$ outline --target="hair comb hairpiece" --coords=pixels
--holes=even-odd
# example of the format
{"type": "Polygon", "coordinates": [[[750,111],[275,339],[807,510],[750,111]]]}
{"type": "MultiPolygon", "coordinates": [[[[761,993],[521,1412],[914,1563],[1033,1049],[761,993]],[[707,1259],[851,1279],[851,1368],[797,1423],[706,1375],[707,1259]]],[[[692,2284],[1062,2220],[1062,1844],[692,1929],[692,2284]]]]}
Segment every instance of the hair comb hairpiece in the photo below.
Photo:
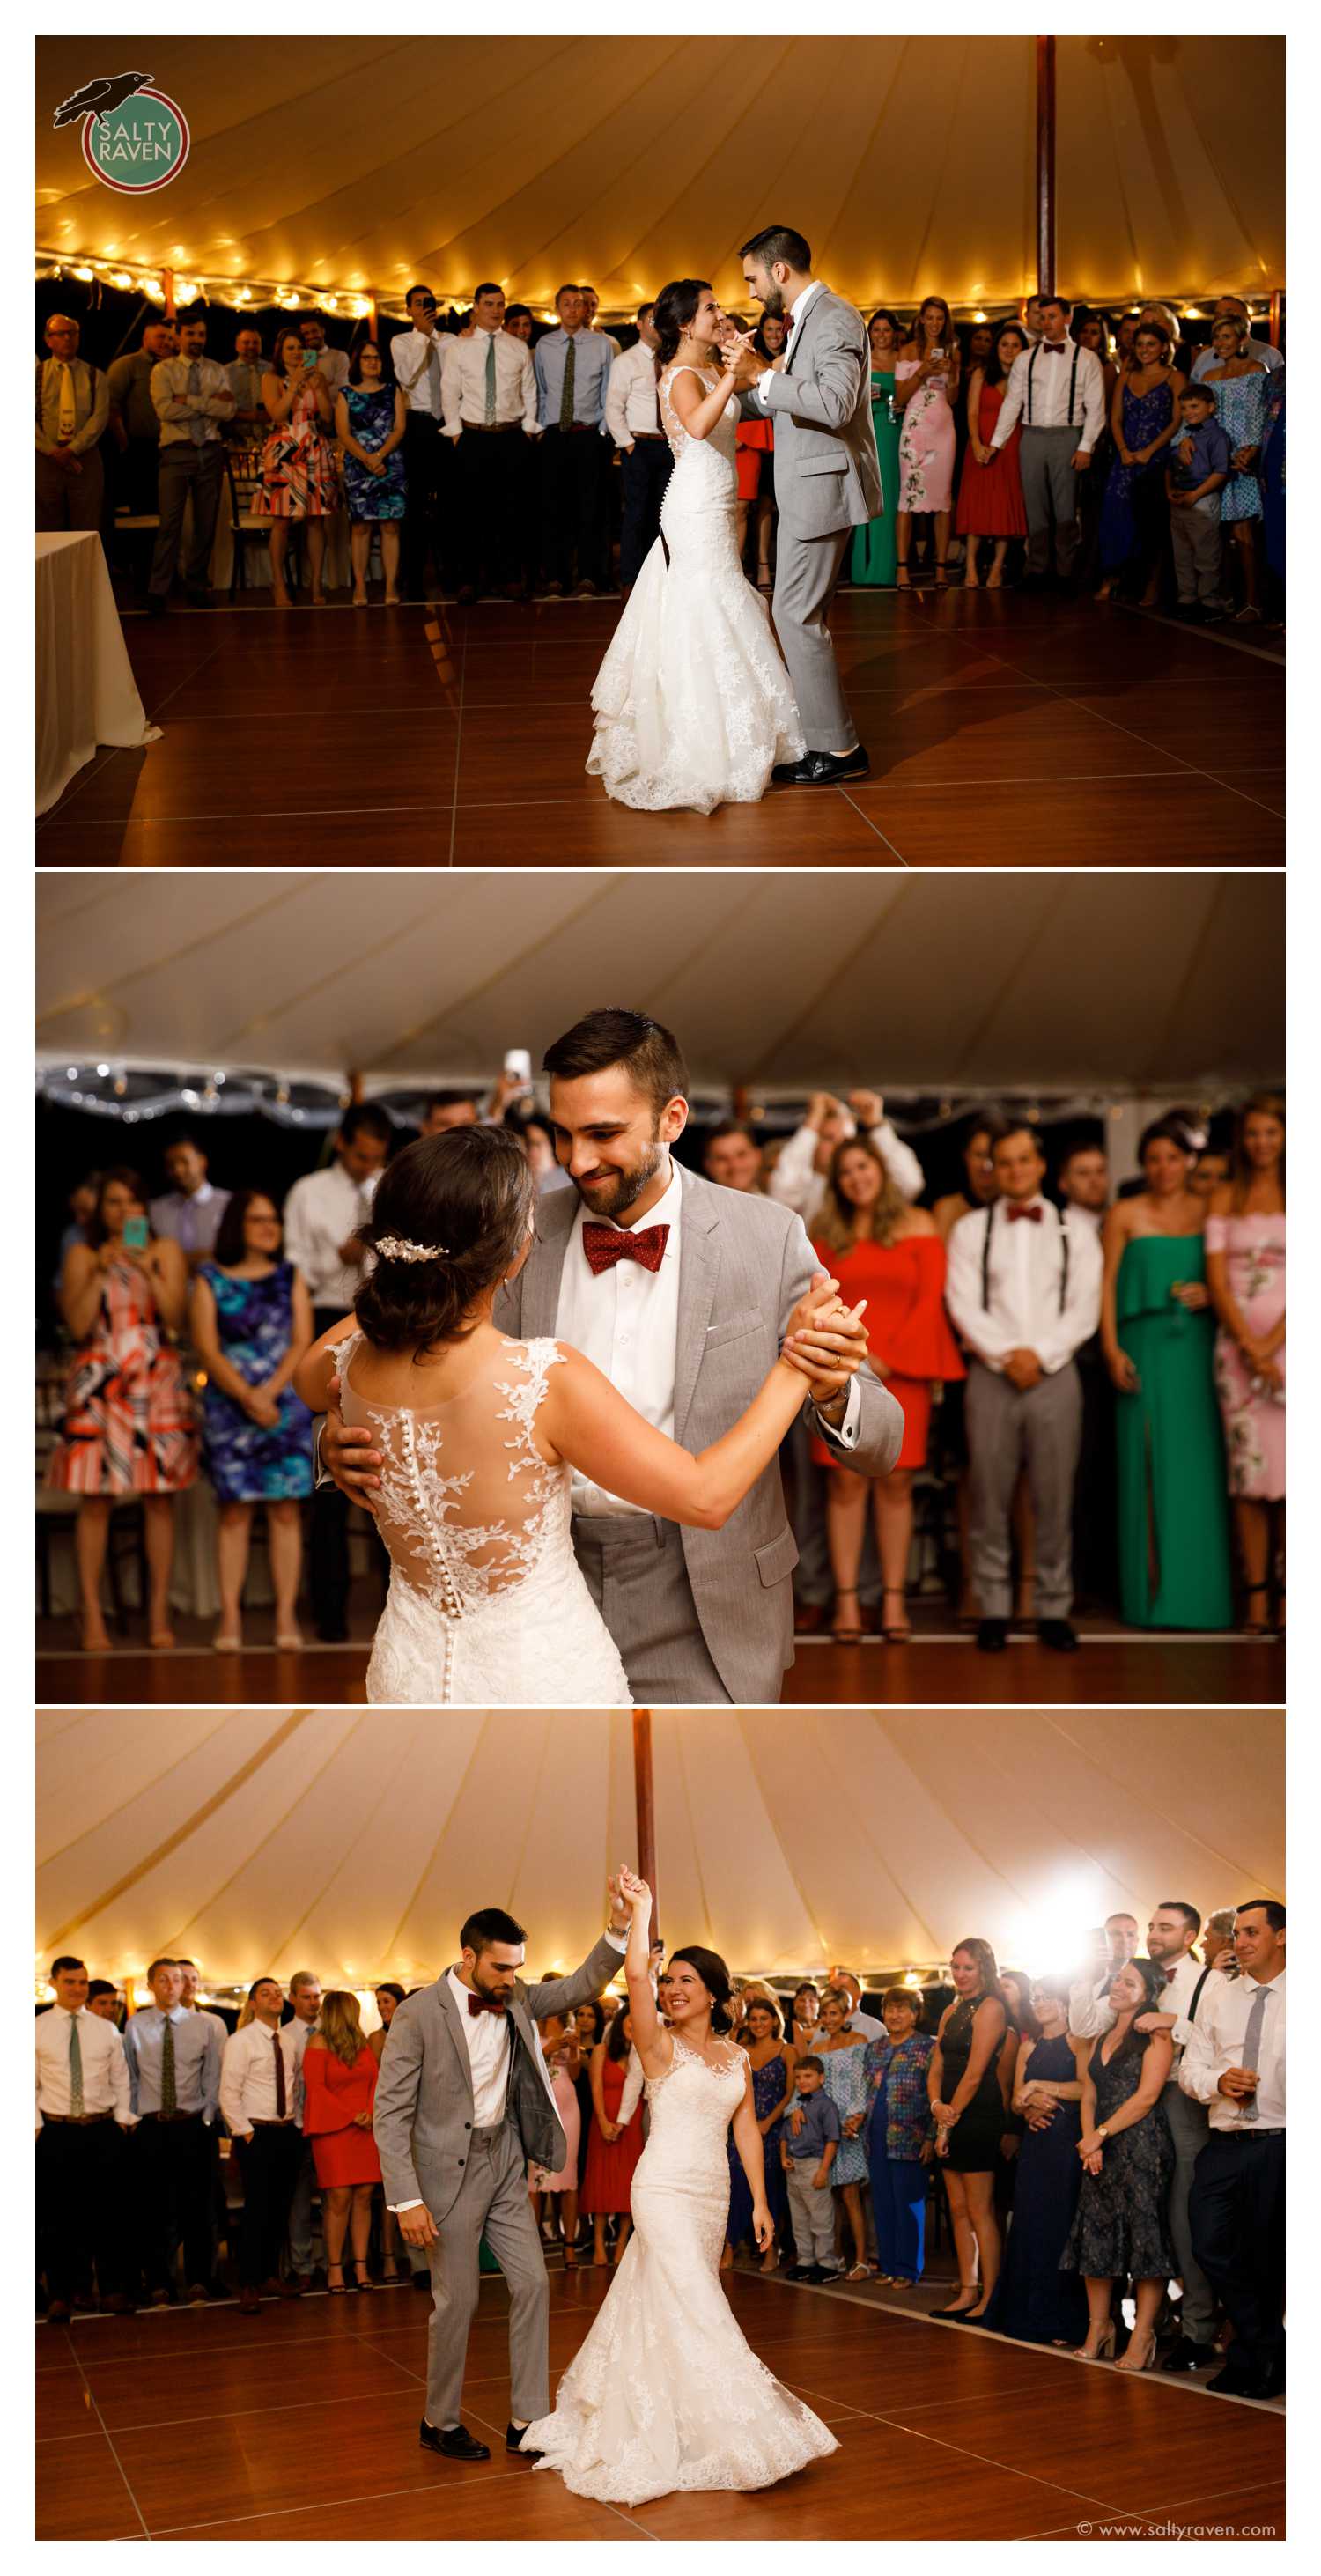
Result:
{"type": "Polygon", "coordinates": [[[447,1257],[447,1247],[428,1246],[406,1239],[388,1236],[377,1240],[375,1247],[378,1256],[408,1263],[422,1263],[431,1262],[447,1257]]]}

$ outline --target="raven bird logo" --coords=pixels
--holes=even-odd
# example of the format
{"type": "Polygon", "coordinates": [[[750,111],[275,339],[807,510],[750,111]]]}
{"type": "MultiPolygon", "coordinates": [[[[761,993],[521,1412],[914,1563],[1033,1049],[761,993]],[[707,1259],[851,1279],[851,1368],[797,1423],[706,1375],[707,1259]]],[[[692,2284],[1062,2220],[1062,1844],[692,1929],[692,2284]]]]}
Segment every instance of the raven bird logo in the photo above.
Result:
{"type": "Polygon", "coordinates": [[[121,75],[93,79],[63,102],[54,113],[53,123],[56,130],[79,121],[90,113],[99,118],[103,130],[108,130],[107,121],[109,114],[150,84],[153,78],[151,73],[131,71],[121,75]]]}

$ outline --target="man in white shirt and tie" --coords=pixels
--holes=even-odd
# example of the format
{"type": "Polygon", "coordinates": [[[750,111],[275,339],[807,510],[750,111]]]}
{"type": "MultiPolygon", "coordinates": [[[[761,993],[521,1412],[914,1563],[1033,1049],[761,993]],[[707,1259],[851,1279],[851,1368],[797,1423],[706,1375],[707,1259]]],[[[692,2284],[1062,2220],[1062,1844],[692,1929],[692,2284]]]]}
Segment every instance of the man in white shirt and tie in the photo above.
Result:
{"type": "Polygon", "coordinates": [[[411,328],[391,340],[389,354],[396,382],[404,393],[407,409],[403,450],[406,479],[406,507],[402,538],[402,595],[407,602],[426,603],[428,551],[433,553],[438,581],[443,575],[442,555],[447,532],[442,524],[451,458],[446,455],[443,437],[442,342],[437,330],[437,300],[429,288],[419,283],[411,287],[405,300],[411,328]]]}
{"type": "Polygon", "coordinates": [[[174,2304],[176,2252],[182,2248],[188,2297],[196,2305],[212,2294],[212,2273],[210,2132],[218,2116],[223,2029],[212,2015],[190,2012],[182,1999],[183,1971],[174,1959],[157,1958],[146,1971],[153,2002],[132,2014],[124,2036],[133,2110],[140,2122],[135,2143],[142,2222],[142,2260],[152,2306],[174,2304]]]}
{"type": "Polygon", "coordinates": [[[150,614],[164,615],[182,545],[185,505],[191,500],[192,521],[188,556],[183,568],[186,599],[193,605],[206,605],[209,599],[210,558],[219,511],[225,464],[225,431],[235,415],[235,399],[224,368],[205,354],[207,327],[203,313],[184,316],[178,325],[179,353],[156,364],[151,375],[151,399],[160,423],[158,502],[159,523],[145,602],[150,614]]]}
{"type": "Polygon", "coordinates": [[[128,2067],[122,2041],[113,2024],[87,2011],[88,1972],[82,1960],[63,1954],[50,1967],[55,2006],[36,2019],[37,2228],[40,2260],[48,2290],[47,2320],[67,2324],[77,2301],[87,2302],[94,2262],[100,2309],[122,2315],[134,2305],[125,2288],[129,2189],[125,2134],[134,2127],[128,2067]]]}
{"type": "Polygon", "coordinates": [[[1179,2079],[1185,2094],[1208,2109],[1209,2136],[1197,2159],[1190,2202],[1191,2239],[1196,2260],[1223,2302],[1234,2331],[1225,2366],[1206,2386],[1221,2392],[1261,2400],[1277,2396],[1284,2388],[1286,2047],[1285,2016],[1286,1914],[1282,1902],[1252,1899],[1236,1910],[1234,1947],[1240,1973],[1233,1979],[1213,1975],[1181,2060],[1179,2079]]]}
{"type": "MultiPolygon", "coordinates": [[[[316,1334],[340,1320],[351,1306],[364,1271],[365,1257],[356,1237],[369,1216],[376,1186],[395,1135],[388,1114],[369,1103],[352,1106],[340,1121],[334,1164],[302,1177],[290,1190],[284,1206],[285,1256],[302,1275],[312,1300],[316,1334]]],[[[344,1496],[325,1484],[314,1493],[309,1554],[309,1580],[315,1624],[322,1643],[346,1641],[349,1580],[347,1512],[344,1496]]]]}
{"type": "Polygon", "coordinates": [[[1023,588],[1041,588],[1050,572],[1053,529],[1055,574],[1062,585],[1072,577],[1080,539],[1078,476],[1090,468],[1094,447],[1105,426],[1105,379],[1098,357],[1069,338],[1070,305],[1057,295],[1042,296],[1042,338],[1015,359],[991,444],[993,453],[1003,447],[1021,416],[1024,424],[1020,453],[1020,475],[1029,531],[1023,588]]]}
{"type": "Polygon", "coordinates": [[[607,389],[605,415],[607,428],[621,459],[622,519],[619,562],[621,593],[625,601],[658,534],[661,507],[674,463],[668,440],[660,425],[655,354],[659,342],[654,323],[654,301],[637,308],[638,342],[613,361],[607,389]]]}
{"type": "MultiPolygon", "coordinates": [[[[302,2290],[311,2286],[313,2274],[312,2200],[316,2187],[315,2164],[310,2140],[305,2144],[290,2207],[288,2237],[290,2274],[302,2290]]],[[[294,2018],[282,2028],[293,2071],[301,2078],[307,2042],[319,2019],[322,1999],[321,1983],[315,1971],[299,1970],[288,1981],[288,1995],[294,2018]]]]}
{"type": "Polygon", "coordinates": [[[303,2148],[302,2117],[303,2091],[294,2025],[281,2029],[284,1989],[275,1977],[265,1976],[252,1983],[248,1995],[252,2018],[227,2040],[222,2059],[219,2105],[242,2165],[244,2201],[238,2248],[241,2311],[257,2313],[262,2297],[298,2297],[301,2284],[280,2277],[279,2264],[303,2148]]]}
{"type": "Polygon", "coordinates": [[[535,372],[530,348],[504,330],[506,300],[500,284],[486,280],[474,294],[471,332],[447,340],[442,363],[443,436],[455,447],[459,482],[456,556],[459,606],[472,606],[478,598],[483,574],[512,601],[524,598],[530,514],[530,444],[541,437],[535,372]]]}
{"type": "Polygon", "coordinates": [[[1011,1606],[1011,1519],[1017,1478],[1026,1464],[1036,1530],[1036,1598],[1039,1642],[1055,1651],[1073,1651],[1071,1524],[1081,1434],[1082,1396],[1075,1352],[1098,1328],[1103,1264],[1094,1229],[1041,1195],[1047,1164],[1040,1134],[1026,1122],[1005,1123],[993,1137],[993,1168],[1001,1196],[989,1207],[960,1218],[949,1237],[946,1297],[949,1313],[969,1354],[966,1417],[970,1462],[970,1550],[972,1578],[982,1615],[976,1643],[983,1652],[1002,1651],[1007,1643],[1011,1606]]]}
{"type": "Polygon", "coordinates": [[[44,327],[48,356],[36,363],[36,531],[97,530],[104,496],[104,477],[99,447],[109,419],[109,389],[107,376],[78,357],[80,329],[75,318],[53,313],[44,327]]]}

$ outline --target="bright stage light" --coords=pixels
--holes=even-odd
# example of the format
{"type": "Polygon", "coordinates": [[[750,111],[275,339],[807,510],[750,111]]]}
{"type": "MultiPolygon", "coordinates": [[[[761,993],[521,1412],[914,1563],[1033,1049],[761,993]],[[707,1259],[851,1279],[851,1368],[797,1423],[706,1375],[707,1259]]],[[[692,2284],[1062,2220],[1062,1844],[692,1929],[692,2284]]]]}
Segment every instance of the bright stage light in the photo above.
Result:
{"type": "Polygon", "coordinates": [[[1015,1944],[1022,1949],[1029,1975],[1069,1972],[1081,1958],[1087,1931],[1113,1909],[1113,1884],[1098,1867],[1064,1875],[1052,1882],[1039,1901],[1024,1908],[1015,1931],[1015,1944]]]}

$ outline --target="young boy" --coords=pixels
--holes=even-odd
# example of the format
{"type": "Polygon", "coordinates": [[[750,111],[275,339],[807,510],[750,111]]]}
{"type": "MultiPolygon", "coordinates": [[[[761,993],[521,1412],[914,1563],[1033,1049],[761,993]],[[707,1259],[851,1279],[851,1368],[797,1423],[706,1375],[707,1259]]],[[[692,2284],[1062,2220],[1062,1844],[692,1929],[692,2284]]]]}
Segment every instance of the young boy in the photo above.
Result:
{"type": "Polygon", "coordinates": [[[1178,614],[1191,619],[1215,620],[1225,615],[1227,604],[1221,591],[1222,557],[1220,493],[1231,476],[1231,456],[1228,438],[1217,417],[1214,393],[1207,385],[1189,382],[1179,399],[1184,433],[1172,442],[1166,473],[1172,545],[1178,588],[1178,614]]]}
{"type": "Polygon", "coordinates": [[[782,2122],[782,2161],[786,2175],[797,2260],[789,2272],[789,2279],[818,2284],[836,2276],[841,2267],[835,2254],[835,2213],[829,2176],[841,2135],[840,2117],[832,2100],[824,2092],[824,2069],[820,2057],[807,2055],[797,2065],[795,2107],[782,2122]]]}

